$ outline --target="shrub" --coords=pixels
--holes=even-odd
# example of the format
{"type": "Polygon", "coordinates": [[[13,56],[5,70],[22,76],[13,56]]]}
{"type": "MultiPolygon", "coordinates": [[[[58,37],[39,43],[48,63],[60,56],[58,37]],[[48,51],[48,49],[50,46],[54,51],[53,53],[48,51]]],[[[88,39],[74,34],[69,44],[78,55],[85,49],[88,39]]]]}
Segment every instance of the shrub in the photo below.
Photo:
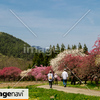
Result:
{"type": "Polygon", "coordinates": [[[14,81],[18,79],[20,75],[21,71],[22,70],[16,67],[6,67],[2,69],[2,74],[3,78],[9,80],[9,81],[12,80],[14,81]]]}
{"type": "MultiPolygon", "coordinates": [[[[42,80],[46,81],[47,79],[47,75],[49,72],[49,70],[52,70],[51,67],[52,66],[46,66],[48,67],[44,66],[43,68],[42,64],[40,67],[36,66],[34,67],[36,68],[32,69],[32,71],[28,73],[29,77],[31,75],[37,80],[35,81],[42,80]]],[[[53,72],[54,71],[52,71],[52,72],[53,72]]]]}

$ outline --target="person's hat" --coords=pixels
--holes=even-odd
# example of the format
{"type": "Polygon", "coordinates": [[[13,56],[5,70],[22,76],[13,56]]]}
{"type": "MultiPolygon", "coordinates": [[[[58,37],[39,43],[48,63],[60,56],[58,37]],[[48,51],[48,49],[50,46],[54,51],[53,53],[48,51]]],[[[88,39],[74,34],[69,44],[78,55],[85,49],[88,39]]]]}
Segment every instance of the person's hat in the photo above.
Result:
{"type": "Polygon", "coordinates": [[[66,69],[63,70],[66,71],[66,69]]]}

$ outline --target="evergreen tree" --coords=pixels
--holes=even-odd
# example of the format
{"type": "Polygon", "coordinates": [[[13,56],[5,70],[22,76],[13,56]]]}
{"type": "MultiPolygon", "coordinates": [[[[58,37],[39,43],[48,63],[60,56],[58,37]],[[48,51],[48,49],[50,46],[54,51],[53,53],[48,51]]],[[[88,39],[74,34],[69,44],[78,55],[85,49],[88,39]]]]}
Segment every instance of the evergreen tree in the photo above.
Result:
{"type": "Polygon", "coordinates": [[[78,45],[78,49],[82,49],[82,46],[80,42],[78,45]]]}
{"type": "Polygon", "coordinates": [[[29,69],[33,68],[32,67],[29,63],[28,68],[29,69]]]}
{"type": "Polygon", "coordinates": [[[52,47],[54,54],[55,52],[55,46],[53,44],[53,49],[52,47]]]}
{"type": "Polygon", "coordinates": [[[77,49],[76,45],[72,45],[72,49],[77,49]]]}
{"type": "Polygon", "coordinates": [[[36,66],[38,66],[38,68],[41,64],[42,66],[39,56],[38,59],[36,61],[36,66]]]}
{"type": "Polygon", "coordinates": [[[49,53],[52,49],[52,45],[50,45],[49,49],[49,53]]]}
{"type": "Polygon", "coordinates": [[[53,59],[56,55],[55,50],[55,46],[54,46],[50,49],[49,56],[49,61],[52,57],[53,59]]]}
{"type": "Polygon", "coordinates": [[[61,52],[65,50],[65,47],[63,43],[62,42],[61,48],[61,52]]]}
{"type": "Polygon", "coordinates": [[[56,53],[59,54],[60,53],[60,49],[59,44],[57,44],[56,49],[56,53]]]}
{"type": "Polygon", "coordinates": [[[49,66],[49,56],[45,54],[44,59],[44,66],[49,66]]]}
{"type": "Polygon", "coordinates": [[[53,50],[52,48],[50,55],[50,59],[55,57],[56,55],[56,54],[53,50]]]}
{"type": "Polygon", "coordinates": [[[43,53],[35,53],[35,55],[33,59],[33,66],[36,65],[37,66],[44,65],[44,58],[43,53]]]}
{"type": "Polygon", "coordinates": [[[52,45],[50,45],[48,52],[49,57],[50,56],[52,51],[52,45]]]}
{"type": "Polygon", "coordinates": [[[88,49],[86,45],[87,44],[84,44],[83,51],[86,55],[88,53],[88,49]]]}
{"type": "Polygon", "coordinates": [[[72,44],[72,49],[74,49],[74,46],[72,44]]]}
{"type": "Polygon", "coordinates": [[[33,60],[33,65],[32,63],[33,66],[37,64],[36,63],[38,58],[38,53],[35,53],[33,60]]]}
{"type": "Polygon", "coordinates": [[[71,49],[69,43],[67,49],[71,49]]]}
{"type": "Polygon", "coordinates": [[[46,48],[45,55],[48,55],[49,57],[50,53],[50,46],[47,50],[46,48]]]}
{"type": "Polygon", "coordinates": [[[44,58],[43,53],[39,53],[39,55],[37,61],[37,66],[44,65],[44,58]]]}

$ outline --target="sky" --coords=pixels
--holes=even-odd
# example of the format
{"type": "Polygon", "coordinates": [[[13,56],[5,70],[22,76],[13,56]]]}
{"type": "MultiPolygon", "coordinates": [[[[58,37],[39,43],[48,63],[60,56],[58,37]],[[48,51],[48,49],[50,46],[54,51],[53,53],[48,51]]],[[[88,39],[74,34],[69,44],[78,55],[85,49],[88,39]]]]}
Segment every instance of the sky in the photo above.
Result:
{"type": "Polygon", "coordinates": [[[60,46],[63,43],[67,48],[68,44],[71,46],[75,44],[76,45],[78,46],[79,42],[84,46],[84,44],[86,44],[89,50],[89,51],[93,49],[92,47],[97,39],[98,35],[100,35],[100,1],[98,0],[0,0],[0,32],[5,32],[10,34],[20,39],[21,39],[31,45],[40,46],[44,48],[48,47],[51,45],[57,45],[57,42],[60,46]]]}

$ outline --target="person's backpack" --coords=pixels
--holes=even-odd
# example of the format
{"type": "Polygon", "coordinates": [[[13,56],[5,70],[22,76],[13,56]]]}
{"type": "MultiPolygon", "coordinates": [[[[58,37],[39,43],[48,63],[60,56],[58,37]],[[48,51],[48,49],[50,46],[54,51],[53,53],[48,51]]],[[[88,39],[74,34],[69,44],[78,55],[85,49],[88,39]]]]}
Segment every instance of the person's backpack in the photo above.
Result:
{"type": "Polygon", "coordinates": [[[49,78],[49,80],[52,80],[52,75],[50,73],[49,78]]]}

